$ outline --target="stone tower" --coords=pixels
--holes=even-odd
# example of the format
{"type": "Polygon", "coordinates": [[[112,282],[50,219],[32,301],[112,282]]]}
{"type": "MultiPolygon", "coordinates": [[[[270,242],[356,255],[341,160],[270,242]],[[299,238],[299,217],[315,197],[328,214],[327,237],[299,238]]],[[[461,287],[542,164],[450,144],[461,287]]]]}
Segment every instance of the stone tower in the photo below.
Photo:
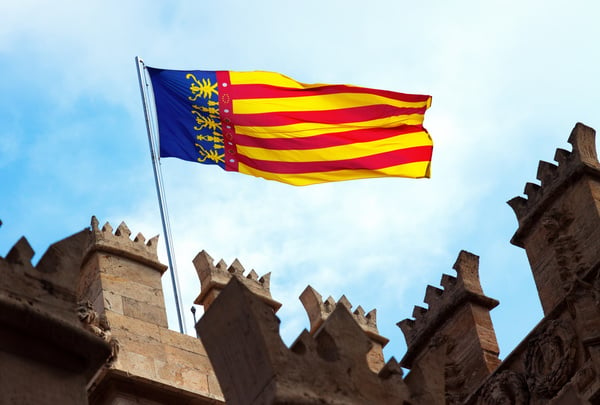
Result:
{"type": "Polygon", "coordinates": [[[427,404],[459,403],[491,373],[501,363],[498,358],[499,350],[489,311],[498,305],[498,301],[484,295],[479,280],[479,257],[463,250],[459,255],[454,267],[457,273],[456,277],[444,274],[441,280],[442,289],[428,285],[424,300],[428,305],[428,309],[415,305],[413,312],[414,320],[406,319],[398,323],[404,334],[407,342],[407,352],[401,362],[402,366],[412,370],[405,380],[412,391],[413,397],[418,403],[427,404]]]}
{"type": "Polygon", "coordinates": [[[555,159],[558,165],[541,161],[536,174],[542,185],[527,183],[525,190],[528,199],[517,197],[509,201],[518,219],[519,226],[511,242],[516,245],[525,249],[530,263],[544,313],[548,314],[560,303],[571,294],[574,287],[590,277],[600,263],[600,181],[600,168],[595,147],[595,130],[578,123],[573,130],[569,138],[572,148],[572,152],[557,148],[555,159]]]}

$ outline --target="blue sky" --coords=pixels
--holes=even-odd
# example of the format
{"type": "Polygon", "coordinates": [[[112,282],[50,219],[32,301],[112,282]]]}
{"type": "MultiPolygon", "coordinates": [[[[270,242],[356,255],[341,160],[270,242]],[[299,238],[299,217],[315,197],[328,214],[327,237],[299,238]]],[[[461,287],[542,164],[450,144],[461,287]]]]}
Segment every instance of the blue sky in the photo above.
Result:
{"type": "MultiPolygon", "coordinates": [[[[39,258],[48,245],[89,225],[91,215],[116,226],[124,220],[135,233],[162,234],[134,59],[139,54],[149,66],[178,69],[276,70],[303,82],[345,83],[404,92],[432,94],[434,102],[424,121],[435,142],[431,180],[373,179],[298,188],[191,163],[165,158],[162,167],[189,331],[193,330],[189,309],[200,288],[191,260],[202,249],[230,263],[235,258],[261,274],[272,272],[272,296],[281,301],[282,335],[289,344],[309,322],[297,297],[309,283],[325,297],[346,295],[353,304],[377,310],[380,333],[391,339],[384,356],[401,358],[405,350],[404,337],[394,323],[411,316],[414,305],[421,305],[427,284],[438,286],[443,273],[454,274],[452,266],[461,248],[480,255],[480,272],[484,292],[502,303],[491,312],[503,359],[541,318],[541,308],[524,251],[508,243],[518,224],[506,200],[521,194],[526,182],[535,182],[538,160],[552,160],[556,147],[569,148],[566,139],[577,121],[600,129],[600,83],[598,76],[600,26],[596,22],[600,6],[590,1],[426,1],[320,1],[127,1],[82,2],[24,0],[0,3],[0,218],[0,255],[4,256],[22,234],[28,238],[39,258]]],[[[173,304],[169,304],[170,325],[176,328],[173,304]]],[[[165,276],[165,293],[170,301],[170,284],[165,276]]],[[[163,245],[160,256],[166,262],[163,245]]]]}

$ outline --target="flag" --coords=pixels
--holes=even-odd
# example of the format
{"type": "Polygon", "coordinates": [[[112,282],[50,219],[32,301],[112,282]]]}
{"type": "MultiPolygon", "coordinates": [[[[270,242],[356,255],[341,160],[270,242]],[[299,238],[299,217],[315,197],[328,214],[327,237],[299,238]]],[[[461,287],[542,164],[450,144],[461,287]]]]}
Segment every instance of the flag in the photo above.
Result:
{"type": "Polygon", "coordinates": [[[431,103],[431,97],[347,85],[303,84],[281,74],[261,71],[245,72],[223,71],[189,71],[167,70],[148,67],[154,95],[159,131],[160,157],[173,157],[206,164],[215,164],[228,171],[233,171],[295,185],[302,185],[354,179],[392,176],[418,178],[429,177],[433,141],[423,126],[424,115],[431,103]]]}

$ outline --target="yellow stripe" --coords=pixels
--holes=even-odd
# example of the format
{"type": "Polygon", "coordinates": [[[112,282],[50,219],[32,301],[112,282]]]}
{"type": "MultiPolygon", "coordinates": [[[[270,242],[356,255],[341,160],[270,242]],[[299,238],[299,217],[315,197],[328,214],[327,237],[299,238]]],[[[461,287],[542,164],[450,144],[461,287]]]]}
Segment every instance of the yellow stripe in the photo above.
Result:
{"type": "Polygon", "coordinates": [[[235,72],[231,71],[229,72],[231,84],[235,85],[242,84],[265,84],[289,88],[295,88],[299,89],[306,88],[312,88],[324,86],[327,84],[307,84],[298,82],[291,78],[281,74],[273,72],[258,71],[244,72],[235,72]]]}
{"type": "Polygon", "coordinates": [[[308,162],[331,161],[359,158],[392,151],[402,149],[420,146],[432,145],[432,140],[427,132],[421,131],[416,133],[404,134],[375,141],[354,143],[346,145],[304,150],[275,150],[244,146],[237,145],[237,152],[241,155],[254,159],[284,162],[308,162]]]}
{"type": "Polygon", "coordinates": [[[241,163],[239,165],[239,172],[271,180],[275,180],[281,182],[297,186],[302,186],[327,182],[383,177],[402,177],[417,178],[430,177],[430,162],[414,162],[390,167],[376,171],[368,170],[345,170],[326,172],[319,172],[303,174],[280,174],[262,171],[252,168],[241,163]]]}
{"type": "Polygon", "coordinates": [[[295,138],[306,137],[323,134],[343,132],[351,130],[371,128],[389,128],[398,127],[404,125],[421,125],[424,120],[424,114],[413,114],[409,115],[402,115],[366,121],[341,124],[334,124],[312,123],[308,122],[281,126],[260,127],[242,126],[235,125],[236,133],[265,139],[270,138],[295,138]]]}
{"type": "Polygon", "coordinates": [[[427,106],[429,102],[425,101],[414,102],[402,101],[378,95],[361,93],[338,93],[314,96],[287,97],[277,98],[261,98],[259,103],[256,99],[233,99],[233,110],[235,114],[251,114],[296,111],[324,111],[376,105],[389,105],[397,107],[421,108],[427,106]]]}

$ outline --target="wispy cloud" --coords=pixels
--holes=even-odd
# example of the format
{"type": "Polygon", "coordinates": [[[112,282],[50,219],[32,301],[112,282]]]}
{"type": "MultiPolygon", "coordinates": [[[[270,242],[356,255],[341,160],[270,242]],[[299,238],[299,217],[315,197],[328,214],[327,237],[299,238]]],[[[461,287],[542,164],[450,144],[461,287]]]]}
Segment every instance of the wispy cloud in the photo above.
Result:
{"type": "Polygon", "coordinates": [[[433,107],[427,112],[426,125],[436,142],[431,180],[380,179],[297,188],[169,159],[162,162],[185,303],[187,307],[200,291],[191,260],[201,248],[230,263],[237,256],[247,268],[273,273],[272,295],[282,301],[283,334],[289,342],[308,323],[297,297],[307,284],[336,299],[343,294],[366,309],[378,308],[380,329],[392,339],[387,355],[402,356],[403,340],[394,323],[411,315],[413,305],[421,304],[426,284],[437,284],[443,272],[452,272],[451,265],[462,247],[481,255],[483,290],[503,303],[493,314],[504,354],[536,323],[539,307],[523,251],[507,244],[517,222],[504,201],[520,193],[526,181],[534,181],[538,159],[552,159],[555,147],[566,147],[566,138],[576,120],[598,127],[596,105],[600,105],[600,86],[595,73],[600,51],[593,42],[600,34],[590,2],[432,2],[410,5],[405,2],[307,1],[297,5],[277,1],[196,3],[106,2],[95,4],[67,1],[52,2],[25,0],[0,4],[0,185],[2,192],[0,249],[6,251],[23,232],[32,239],[37,250],[86,225],[92,213],[115,224],[125,219],[132,228],[148,235],[161,232],[134,61],[137,54],[154,67],[280,71],[302,81],[346,83],[433,95],[433,107]],[[516,328],[512,319],[520,304],[535,307],[516,328]]]}

